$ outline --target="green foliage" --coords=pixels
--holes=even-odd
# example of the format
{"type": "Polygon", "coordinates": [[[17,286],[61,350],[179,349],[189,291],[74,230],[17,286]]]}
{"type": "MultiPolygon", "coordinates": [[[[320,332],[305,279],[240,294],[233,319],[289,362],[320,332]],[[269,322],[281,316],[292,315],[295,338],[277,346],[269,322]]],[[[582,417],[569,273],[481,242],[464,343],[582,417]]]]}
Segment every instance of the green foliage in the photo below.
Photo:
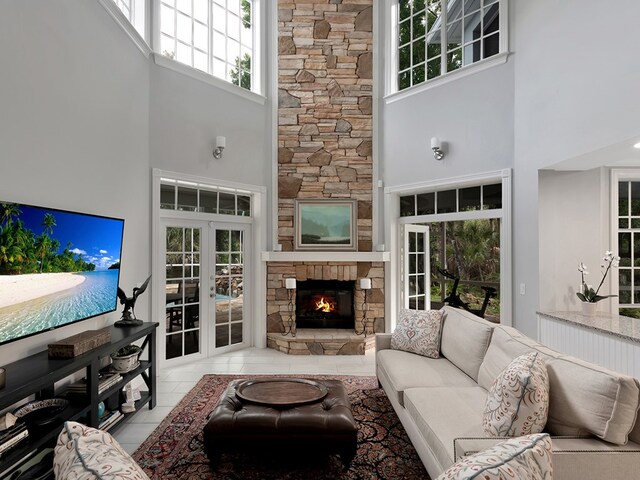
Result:
{"type": "Polygon", "coordinates": [[[232,83],[248,90],[251,90],[251,56],[247,53],[245,53],[242,58],[237,57],[235,63],[235,67],[230,72],[232,83]]]}
{"type": "MultiPolygon", "coordinates": [[[[478,283],[484,285],[498,287],[500,280],[500,219],[477,219],[449,222],[436,222],[429,224],[430,229],[431,275],[431,296],[432,302],[439,303],[448,294],[453,282],[447,279],[446,283],[438,272],[436,267],[444,267],[451,273],[462,278],[458,289],[461,299],[475,307],[481,305],[484,297],[484,292],[478,283]]],[[[499,319],[500,311],[499,296],[492,299],[486,312],[488,317],[493,316],[499,319]]]]}
{"type": "Polygon", "coordinates": [[[31,230],[25,227],[23,222],[18,218],[21,212],[17,204],[2,204],[1,208],[0,233],[0,274],[17,274],[90,271],[95,270],[95,265],[84,260],[81,255],[76,255],[70,250],[72,245],[68,243],[63,253],[58,253],[60,246],[59,241],[52,237],[56,221],[54,216],[49,213],[45,214],[41,223],[43,230],[41,234],[37,235],[31,230]]]}
{"type": "Polygon", "coordinates": [[[249,0],[242,0],[241,2],[242,16],[242,23],[244,28],[246,29],[251,28],[251,4],[249,0]]]}
{"type": "Polygon", "coordinates": [[[130,355],[136,354],[140,354],[142,352],[142,348],[134,344],[130,344],[121,348],[115,352],[110,355],[114,358],[121,357],[126,357],[130,355]]]}
{"type": "Polygon", "coordinates": [[[120,269],[120,262],[117,262],[108,267],[109,270],[115,270],[120,269]]]}

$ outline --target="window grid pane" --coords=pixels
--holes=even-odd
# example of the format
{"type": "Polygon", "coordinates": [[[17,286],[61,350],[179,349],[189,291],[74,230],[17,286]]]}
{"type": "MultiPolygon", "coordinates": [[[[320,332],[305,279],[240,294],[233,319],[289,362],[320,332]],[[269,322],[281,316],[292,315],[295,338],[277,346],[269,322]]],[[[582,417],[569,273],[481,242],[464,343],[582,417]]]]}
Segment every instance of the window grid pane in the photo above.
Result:
{"type": "Polygon", "coordinates": [[[448,2],[444,12],[442,0],[399,0],[398,5],[398,90],[402,90],[479,61],[499,53],[500,47],[499,14],[500,0],[478,0],[454,2],[448,2]],[[446,37],[446,48],[442,43],[446,37]]]}
{"type": "Polygon", "coordinates": [[[164,179],[160,186],[160,208],[166,210],[176,210],[250,217],[252,213],[251,208],[251,196],[245,193],[237,193],[226,191],[220,191],[213,186],[196,184],[186,185],[167,183],[171,181],[164,179]]]}
{"type": "Polygon", "coordinates": [[[162,0],[160,11],[161,53],[167,57],[198,69],[251,91],[252,83],[253,29],[253,12],[251,0],[176,0],[175,4],[170,0],[162,0]]]}

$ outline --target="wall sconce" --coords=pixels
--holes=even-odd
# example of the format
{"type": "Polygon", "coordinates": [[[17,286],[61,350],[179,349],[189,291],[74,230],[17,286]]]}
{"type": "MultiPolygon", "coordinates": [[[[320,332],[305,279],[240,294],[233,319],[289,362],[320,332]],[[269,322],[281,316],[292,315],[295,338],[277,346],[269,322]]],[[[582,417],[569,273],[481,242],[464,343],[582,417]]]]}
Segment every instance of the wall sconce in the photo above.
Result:
{"type": "Polygon", "coordinates": [[[293,299],[294,291],[296,288],[296,278],[285,278],[285,286],[287,290],[288,296],[288,319],[287,324],[284,325],[284,331],[281,335],[285,336],[291,333],[292,337],[295,337],[297,332],[295,321],[293,317],[293,299]]]}
{"type": "Polygon", "coordinates": [[[372,283],[370,278],[361,278],[360,281],[360,288],[363,292],[364,296],[362,307],[362,328],[359,332],[357,329],[354,329],[356,334],[359,335],[363,334],[367,337],[367,322],[368,324],[367,315],[368,306],[367,301],[367,296],[368,292],[372,287],[372,283]]]}
{"type": "Polygon", "coordinates": [[[434,154],[434,158],[439,161],[443,159],[445,155],[444,151],[442,149],[442,144],[439,138],[435,137],[431,137],[431,148],[434,154]]]}
{"type": "Polygon", "coordinates": [[[216,146],[214,150],[213,151],[213,155],[215,159],[219,159],[222,158],[223,151],[226,146],[226,138],[223,136],[217,136],[216,139],[216,146]]]}

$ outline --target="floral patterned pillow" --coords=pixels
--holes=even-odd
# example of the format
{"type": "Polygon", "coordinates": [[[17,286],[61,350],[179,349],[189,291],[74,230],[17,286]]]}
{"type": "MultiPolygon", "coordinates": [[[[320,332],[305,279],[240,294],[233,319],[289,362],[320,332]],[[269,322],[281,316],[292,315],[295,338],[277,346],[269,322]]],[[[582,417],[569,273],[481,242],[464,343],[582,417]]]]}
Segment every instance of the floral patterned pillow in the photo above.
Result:
{"type": "Polygon", "coordinates": [[[538,352],[530,352],[514,359],[501,373],[494,381],[489,391],[485,405],[483,416],[483,429],[489,436],[503,436],[514,437],[542,432],[546,423],[549,404],[549,379],[545,363],[541,356],[538,352]]]}
{"type": "Polygon", "coordinates": [[[58,437],[54,455],[54,470],[55,478],[69,480],[150,480],[144,472],[109,433],[74,422],[68,421],[64,425],[58,437]]]}
{"type": "Polygon", "coordinates": [[[442,328],[442,321],[443,315],[441,311],[431,310],[427,311],[421,310],[413,310],[401,309],[398,322],[391,338],[391,349],[400,350],[418,354],[432,358],[439,358],[440,352],[440,343],[442,328]]]}
{"type": "Polygon", "coordinates": [[[463,458],[438,477],[436,480],[503,480],[507,479],[530,480],[553,480],[552,443],[547,433],[524,436],[507,440],[476,454],[463,458]]]}

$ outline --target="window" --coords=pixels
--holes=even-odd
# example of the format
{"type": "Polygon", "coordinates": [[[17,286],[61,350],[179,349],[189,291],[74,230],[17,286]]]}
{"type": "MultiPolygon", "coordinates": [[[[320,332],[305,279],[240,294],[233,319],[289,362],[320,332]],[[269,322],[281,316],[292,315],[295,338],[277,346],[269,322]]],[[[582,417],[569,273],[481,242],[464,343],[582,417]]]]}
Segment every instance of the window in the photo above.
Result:
{"type": "Polygon", "coordinates": [[[404,217],[408,216],[452,213],[468,211],[502,209],[502,184],[489,184],[426,193],[414,194],[400,197],[400,216],[404,217]]]}
{"type": "MultiPolygon", "coordinates": [[[[397,0],[397,19],[398,91],[425,82],[500,53],[502,49],[501,45],[500,18],[501,0],[451,0],[447,2],[439,0],[397,0]]],[[[506,39],[506,31],[502,33],[506,39]]]]}
{"type": "Polygon", "coordinates": [[[619,304],[622,314],[636,317],[639,313],[640,303],[640,181],[625,180],[618,182],[618,253],[620,257],[619,270],[619,304]]]}
{"type": "Polygon", "coordinates": [[[251,196],[249,192],[244,192],[196,183],[169,179],[162,179],[160,187],[160,209],[243,216],[251,216],[251,196]]]}
{"type": "Polygon", "coordinates": [[[142,38],[145,38],[145,19],[146,15],[145,8],[145,0],[113,0],[113,1],[129,22],[135,28],[142,38]]]}
{"type": "Polygon", "coordinates": [[[160,30],[160,53],[167,57],[249,90],[253,89],[254,78],[253,71],[254,33],[253,4],[252,0],[159,0],[160,30]]]}

